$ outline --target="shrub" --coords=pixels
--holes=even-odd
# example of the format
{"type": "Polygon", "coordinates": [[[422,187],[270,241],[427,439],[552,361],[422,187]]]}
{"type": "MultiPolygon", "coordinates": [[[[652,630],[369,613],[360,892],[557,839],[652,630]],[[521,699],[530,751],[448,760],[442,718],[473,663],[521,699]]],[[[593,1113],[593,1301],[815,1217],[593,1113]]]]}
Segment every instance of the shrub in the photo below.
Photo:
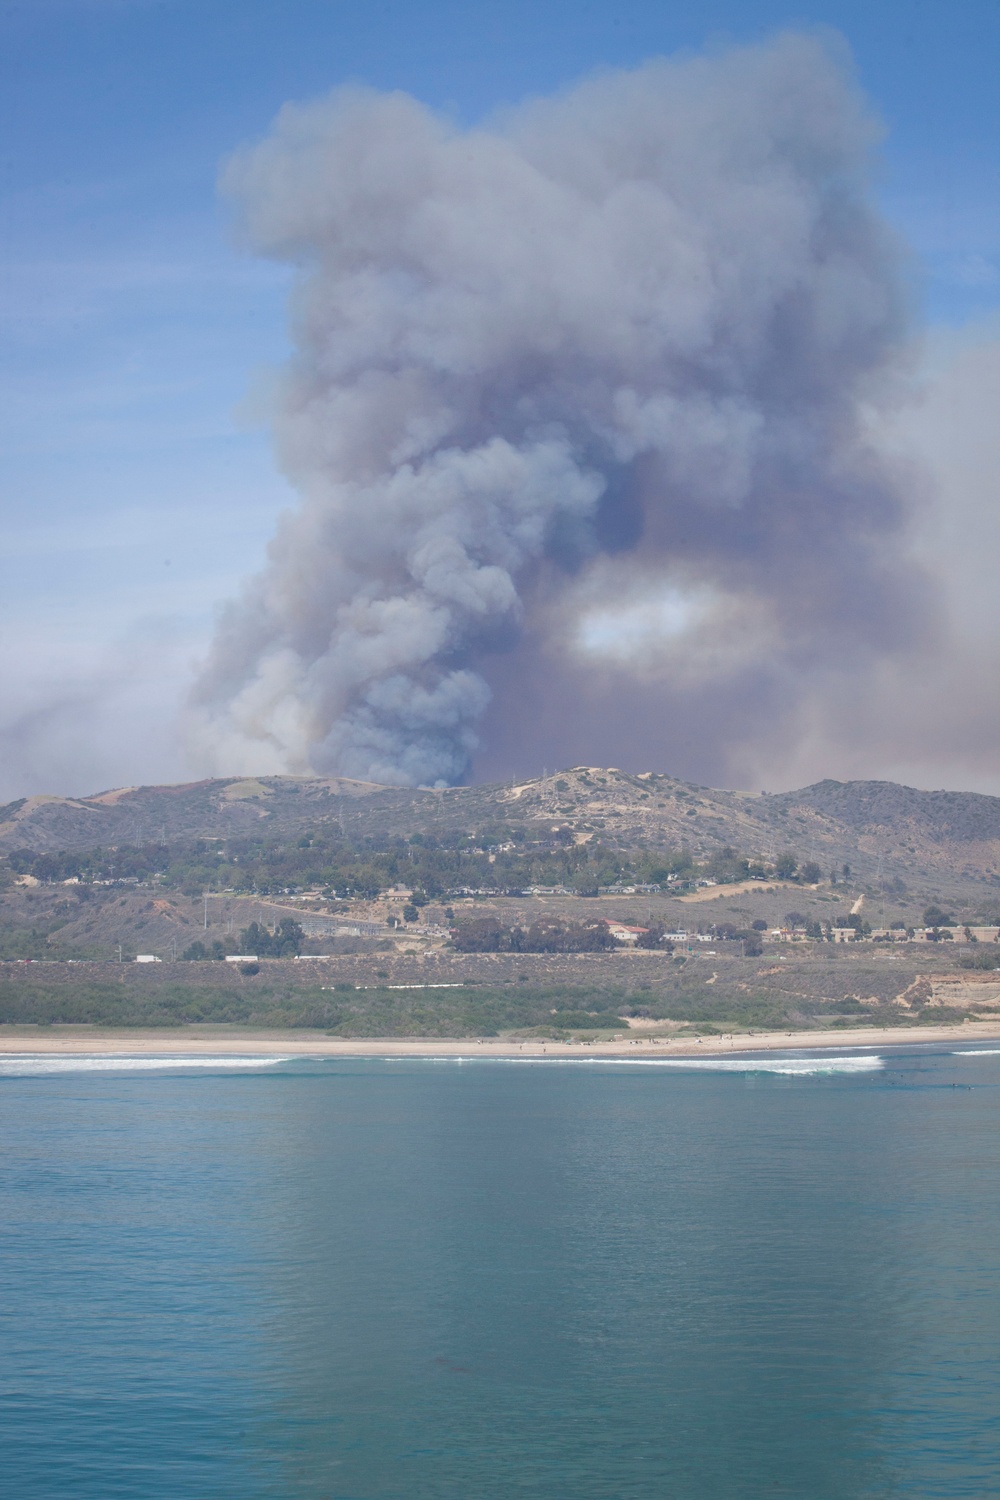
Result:
{"type": "Polygon", "coordinates": [[[463,923],[454,930],[454,947],[461,952],[542,952],[559,953],[604,951],[615,948],[615,941],[603,922],[566,922],[552,918],[543,918],[534,922],[526,929],[516,926],[505,926],[493,917],[463,923]]]}
{"type": "Polygon", "coordinates": [[[1000,967],[1000,954],[986,949],[967,956],[962,956],[959,960],[959,967],[968,970],[994,970],[1000,967]]]}
{"type": "Polygon", "coordinates": [[[618,1015],[610,1013],[563,1012],[557,1012],[552,1019],[554,1025],[562,1029],[573,1030],[622,1030],[626,1024],[618,1015]]]}

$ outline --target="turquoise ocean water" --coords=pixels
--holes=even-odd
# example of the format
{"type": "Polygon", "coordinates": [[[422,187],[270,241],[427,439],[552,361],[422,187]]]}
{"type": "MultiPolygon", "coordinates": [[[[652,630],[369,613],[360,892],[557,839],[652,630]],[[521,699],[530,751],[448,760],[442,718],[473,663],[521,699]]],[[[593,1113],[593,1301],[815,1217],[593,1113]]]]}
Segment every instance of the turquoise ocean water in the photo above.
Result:
{"type": "Polygon", "coordinates": [[[1000,1052],[959,1047],[669,1066],[572,1062],[285,1061],[138,1067],[119,1059],[0,1059],[0,1489],[11,1500],[264,1500],[732,1500],[745,1497],[984,1497],[1000,1494],[1000,1052]]]}

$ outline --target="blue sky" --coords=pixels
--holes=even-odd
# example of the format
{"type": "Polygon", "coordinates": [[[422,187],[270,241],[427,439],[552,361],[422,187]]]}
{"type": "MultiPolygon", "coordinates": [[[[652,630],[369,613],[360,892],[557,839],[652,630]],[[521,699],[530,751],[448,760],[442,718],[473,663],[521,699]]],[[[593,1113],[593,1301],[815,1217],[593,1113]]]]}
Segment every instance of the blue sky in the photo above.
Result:
{"type": "Polygon", "coordinates": [[[863,86],[886,126],[880,194],[887,214],[911,247],[914,311],[930,331],[994,329],[1000,295],[1000,11],[996,0],[890,0],[791,5],[772,0],[679,3],[494,0],[481,4],[283,0],[0,0],[2,267],[0,367],[4,437],[0,480],[6,541],[0,621],[0,665],[8,680],[0,721],[7,761],[1,793],[86,790],[108,782],[182,775],[186,766],[172,727],[175,701],[205,640],[216,607],[260,561],[287,491],[272,462],[268,436],[253,423],[253,392],[285,351],[285,272],[242,253],[215,190],[219,164],[237,145],[262,136],[284,101],[313,97],[348,79],[405,91],[466,123],[532,94],[549,93],[594,70],[636,63],[649,56],[760,38],[786,26],[834,27],[850,47],[863,86]]]}

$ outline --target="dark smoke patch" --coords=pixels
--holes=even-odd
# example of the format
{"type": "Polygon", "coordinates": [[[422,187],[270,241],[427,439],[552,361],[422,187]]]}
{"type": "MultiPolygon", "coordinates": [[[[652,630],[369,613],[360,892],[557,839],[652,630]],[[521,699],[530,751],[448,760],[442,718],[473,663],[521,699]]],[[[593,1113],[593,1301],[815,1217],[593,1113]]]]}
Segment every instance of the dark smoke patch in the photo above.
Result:
{"type": "Polygon", "coordinates": [[[266,569],[227,612],[194,697],[201,728],[221,769],[307,769],[406,784],[443,784],[504,767],[642,758],[721,778],[742,748],[791,731],[802,695],[912,648],[932,617],[922,576],[905,561],[900,487],[866,440],[866,412],[878,401],[903,339],[898,250],[872,203],[868,175],[876,129],[842,59],[812,37],[793,35],[710,59],[652,62],[515,111],[493,127],[461,132],[407,97],[353,89],[280,114],[269,138],[232,161],[225,175],[255,249],[299,267],[292,312],[295,349],[273,411],[278,454],[302,501],[281,523],[266,569]]]}

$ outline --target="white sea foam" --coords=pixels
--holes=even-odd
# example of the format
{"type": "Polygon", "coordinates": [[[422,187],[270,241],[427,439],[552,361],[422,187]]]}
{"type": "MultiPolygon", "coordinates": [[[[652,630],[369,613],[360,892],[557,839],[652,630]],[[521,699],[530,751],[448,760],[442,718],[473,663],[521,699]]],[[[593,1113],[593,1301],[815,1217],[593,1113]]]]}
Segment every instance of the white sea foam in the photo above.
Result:
{"type": "Polygon", "coordinates": [[[0,1055],[0,1076],[18,1076],[98,1071],[156,1071],[197,1068],[257,1068],[268,1067],[292,1060],[286,1056],[182,1055],[81,1054],[73,1055],[26,1054],[0,1055]]]}
{"type": "Polygon", "coordinates": [[[794,1076],[866,1073],[883,1069],[884,1061],[880,1056],[867,1055],[863,1056],[793,1058],[785,1057],[751,1058],[703,1058],[663,1059],[665,1065],[680,1068],[691,1068],[708,1071],[765,1072],[794,1076]]]}
{"type": "MultiPolygon", "coordinates": [[[[672,1058],[560,1057],[496,1057],[465,1055],[461,1056],[425,1058],[420,1060],[441,1063],[495,1062],[537,1066],[616,1066],[747,1073],[771,1073],[789,1076],[804,1076],[869,1073],[884,1068],[884,1058],[875,1055],[826,1057],[676,1057],[672,1058]]],[[[401,1058],[385,1058],[389,1062],[406,1060],[401,1058]]]]}
{"type": "Polygon", "coordinates": [[[978,1048],[951,1052],[953,1056],[987,1056],[1000,1055],[1000,1048],[978,1048]]]}

